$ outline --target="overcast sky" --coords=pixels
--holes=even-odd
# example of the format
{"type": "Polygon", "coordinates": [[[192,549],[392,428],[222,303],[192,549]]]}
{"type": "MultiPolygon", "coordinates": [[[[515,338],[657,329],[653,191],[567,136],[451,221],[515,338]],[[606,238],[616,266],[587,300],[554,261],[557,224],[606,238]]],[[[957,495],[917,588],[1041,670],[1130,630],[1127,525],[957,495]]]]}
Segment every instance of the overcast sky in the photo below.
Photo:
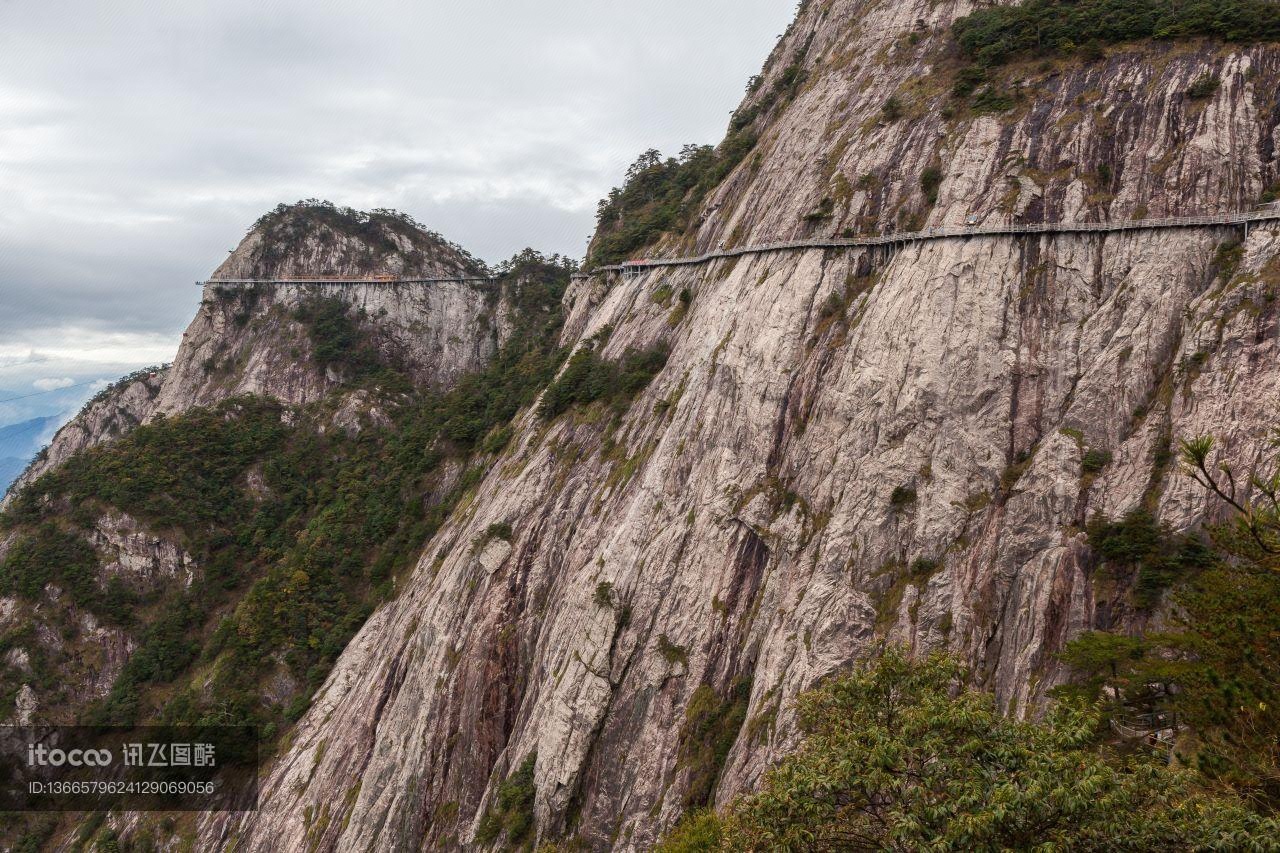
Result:
{"type": "Polygon", "coordinates": [[[194,280],[208,276],[257,216],[279,203],[315,196],[358,208],[397,207],[492,263],[526,246],[581,257],[594,223],[594,207],[640,151],[653,146],[673,154],[685,142],[717,142],[741,94],[794,14],[794,0],[366,0],[342,3],[295,0],[0,0],[0,390],[23,393],[84,381],[171,358],[199,299],[194,280]]]}

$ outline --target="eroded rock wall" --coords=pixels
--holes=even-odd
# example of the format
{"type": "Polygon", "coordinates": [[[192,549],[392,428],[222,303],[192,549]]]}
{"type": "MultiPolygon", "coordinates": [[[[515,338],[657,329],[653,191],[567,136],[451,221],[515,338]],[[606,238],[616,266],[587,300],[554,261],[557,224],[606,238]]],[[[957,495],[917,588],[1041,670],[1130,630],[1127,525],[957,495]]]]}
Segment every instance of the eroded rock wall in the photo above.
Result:
{"type": "MultiPolygon", "coordinates": [[[[1146,501],[1169,523],[1185,528],[1219,510],[1168,465],[1171,440],[1212,431],[1240,469],[1259,458],[1280,397],[1276,357],[1280,240],[1276,227],[1253,230],[1236,259],[1237,229],[1209,229],[1082,236],[950,239],[885,253],[795,252],[614,280],[577,281],[568,296],[567,344],[612,327],[605,355],[665,339],[673,348],[666,368],[616,424],[605,413],[579,410],[546,425],[527,413],[505,459],[430,543],[399,597],[377,611],[350,645],[264,782],[262,810],[242,819],[208,818],[202,839],[211,848],[233,838],[248,851],[290,846],[348,850],[467,846],[500,782],[536,751],[536,821],[543,837],[576,835],[594,849],[642,849],[678,818],[710,776],[716,803],[749,787],[794,738],[791,701],[798,692],[888,640],[956,651],[1013,713],[1031,712],[1061,675],[1052,655],[1087,627],[1139,625],[1146,616],[1100,598],[1082,526],[1096,510],[1115,516],[1146,501]],[[744,721],[723,769],[700,766],[684,743],[691,706],[744,721]],[[693,302],[682,317],[653,294],[687,289],[693,302]],[[1083,454],[1096,448],[1113,456],[1097,476],[1084,474],[1083,454]],[[499,522],[514,528],[511,545],[484,541],[499,522]],[[916,499],[892,503],[896,487],[914,488],[916,499]]],[[[1275,176],[1277,49],[1193,44],[1115,49],[1101,60],[1011,66],[1001,84],[1021,92],[1012,112],[984,116],[950,102],[946,27],[969,3],[833,1],[805,3],[748,105],[798,62],[806,82],[767,111],[757,148],[708,200],[694,235],[665,242],[654,254],[819,234],[962,222],[1097,220],[1248,209],[1275,176]],[[1185,89],[1208,71],[1223,78],[1213,98],[1193,103],[1185,89]],[[929,204],[920,176],[938,168],[938,202],[929,204]],[[883,103],[897,96],[904,115],[889,120],[883,103]],[[831,217],[807,217],[831,197],[831,217]]]]}
{"type": "Polygon", "coordinates": [[[604,452],[604,425],[567,417],[545,430],[529,415],[520,444],[481,488],[474,502],[429,544],[408,589],[371,619],[346,653],[266,785],[266,807],[246,827],[251,845],[306,832],[300,814],[342,801],[359,781],[359,793],[322,834],[326,844],[362,850],[467,832],[487,790],[536,749],[541,826],[557,833],[576,809],[579,831],[601,848],[629,834],[637,845],[679,816],[692,767],[682,766],[680,736],[690,698],[704,684],[727,699],[736,680],[751,679],[747,720],[716,790],[721,801],[748,785],[789,740],[789,700],[816,680],[890,639],[962,653],[1015,713],[1036,700],[1060,677],[1050,657],[1068,637],[1095,624],[1097,607],[1082,526],[1091,511],[1120,514],[1154,491],[1163,519],[1186,527],[1210,509],[1201,493],[1157,463],[1170,437],[1214,432],[1233,461],[1246,463],[1260,455],[1274,409],[1250,401],[1280,399],[1280,374],[1274,367],[1279,236],[1268,229],[1251,235],[1243,274],[1226,288],[1210,266],[1221,233],[934,243],[896,255],[835,320],[820,313],[830,294],[844,292],[859,260],[813,252],[672,277],[653,274],[609,290],[584,333],[615,323],[609,353],[669,335],[675,346],[668,367],[611,435],[618,449],[604,452]],[[673,334],[650,294],[662,282],[695,289],[694,307],[673,334]],[[1084,448],[1109,449],[1115,461],[1095,480],[1081,473],[1084,448]],[[513,546],[476,548],[490,524],[512,524],[513,546]],[[918,500],[895,511],[890,496],[899,484],[914,487],[918,500]],[[452,827],[432,817],[453,802],[465,821],[452,827]],[[599,584],[610,583],[611,606],[599,603],[599,584]],[[922,575],[912,570],[918,559],[937,564],[922,575]],[[1027,267],[1045,270],[1029,285],[1027,267]]]}

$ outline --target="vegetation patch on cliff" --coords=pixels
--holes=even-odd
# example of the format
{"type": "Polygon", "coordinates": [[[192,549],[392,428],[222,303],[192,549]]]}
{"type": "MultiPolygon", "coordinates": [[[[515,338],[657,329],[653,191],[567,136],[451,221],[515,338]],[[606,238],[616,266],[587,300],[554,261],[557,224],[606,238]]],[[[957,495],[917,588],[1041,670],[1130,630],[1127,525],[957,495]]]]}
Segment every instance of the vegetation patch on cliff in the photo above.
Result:
{"type": "Polygon", "coordinates": [[[999,65],[1016,57],[1054,51],[1068,53],[1084,47],[1151,39],[1169,39],[1202,36],[1231,41],[1280,40],[1280,4],[1270,0],[1074,0],[1025,0],[1021,4],[980,9],[954,23],[953,32],[964,54],[983,66],[999,65]]]}
{"type": "Polygon", "coordinates": [[[315,364],[323,370],[334,370],[350,381],[359,381],[375,377],[396,384],[404,385],[404,379],[396,370],[386,363],[369,334],[361,329],[362,313],[353,318],[351,306],[344,300],[335,296],[313,298],[302,303],[294,312],[294,318],[304,325],[312,346],[312,354],[315,364]]]}
{"type": "Polygon", "coordinates": [[[1104,559],[1104,568],[1112,579],[1131,588],[1132,603],[1141,609],[1149,609],[1155,606],[1164,590],[1197,572],[1209,568],[1216,562],[1216,558],[1205,542],[1196,534],[1175,534],[1157,523],[1148,511],[1139,508],[1118,521],[1111,521],[1096,515],[1089,523],[1087,529],[1090,545],[1104,559]]]}
{"type": "Polygon", "coordinates": [[[663,158],[658,150],[645,151],[628,170],[623,186],[612,190],[607,198],[600,202],[597,213],[597,233],[589,260],[592,265],[614,264],[630,259],[637,251],[653,243],[665,233],[684,230],[708,192],[720,183],[755,146],[756,138],[751,130],[745,127],[732,132],[718,148],[704,145],[686,145],[677,157],[663,158]]]}
{"type": "Polygon", "coordinates": [[[535,751],[527,756],[517,769],[499,785],[495,801],[480,822],[475,839],[478,844],[489,846],[501,838],[505,840],[504,848],[510,850],[525,849],[532,840],[535,828],[534,805],[536,790],[534,775],[537,755],[535,751]]]}
{"type": "MultiPolygon", "coordinates": [[[[1212,441],[1197,438],[1182,445],[1183,468],[1211,491],[1221,490],[1223,499],[1237,511],[1231,521],[1209,528],[1210,542],[1191,545],[1193,573],[1174,586],[1170,621],[1161,631],[1124,637],[1104,632],[1089,632],[1070,643],[1061,657],[1077,675],[1075,681],[1056,690],[1062,695],[1104,700],[1105,713],[1171,734],[1171,755],[1224,789],[1243,793],[1268,811],[1280,810],[1280,662],[1275,654],[1280,628],[1280,512],[1280,459],[1253,477],[1255,500],[1243,501],[1225,480],[1230,470],[1211,465],[1212,441]]],[[[1128,517],[1122,524],[1107,525],[1100,547],[1122,560],[1154,559],[1160,565],[1186,551],[1187,538],[1170,554],[1168,538],[1143,517],[1128,517]]]]}
{"type": "MultiPolygon", "coordinates": [[[[257,505],[238,482],[250,465],[282,452],[291,431],[282,424],[280,405],[252,398],[235,398],[211,409],[198,410],[143,426],[121,440],[83,452],[23,490],[0,520],[0,528],[17,532],[19,539],[4,565],[5,584],[30,600],[43,595],[44,583],[51,581],[63,588],[70,603],[116,625],[147,624],[137,638],[139,644],[113,688],[113,721],[134,722],[139,694],[145,685],[173,678],[194,660],[199,648],[199,630],[213,610],[237,587],[254,564],[247,543],[256,541],[259,548],[282,547],[288,536],[287,516],[277,504],[257,505]],[[177,584],[139,596],[118,577],[102,579],[98,558],[84,538],[108,506],[124,512],[154,529],[179,537],[204,569],[186,589],[177,584]]],[[[56,668],[72,650],[67,642],[55,649],[27,641],[21,647],[56,668]]],[[[58,623],[65,641],[75,639],[80,627],[60,611],[61,603],[43,609],[42,619],[58,623]]],[[[60,690],[39,697],[46,707],[58,701],[60,690]]]]}
{"type": "Polygon", "coordinates": [[[585,405],[598,401],[604,401],[616,407],[624,406],[649,384],[665,365],[669,354],[669,349],[663,342],[641,349],[628,348],[618,360],[603,359],[590,344],[581,348],[570,358],[566,367],[546,391],[539,406],[539,415],[545,419],[553,419],[576,405],[585,405]]]}
{"type": "MultiPolygon", "coordinates": [[[[746,102],[732,115],[725,139],[717,146],[686,144],[677,156],[664,159],[659,151],[652,149],[643,153],[629,168],[622,186],[614,189],[598,205],[596,234],[588,260],[588,266],[621,263],[666,235],[684,233],[690,229],[705,197],[728,177],[758,145],[760,129],[769,116],[786,107],[801,91],[809,77],[803,62],[812,40],[812,35],[766,87],[763,77],[755,76],[748,82],[746,102]]],[[[828,217],[819,214],[818,221],[828,217]]]]}
{"type": "MultiPolygon", "coordinates": [[[[463,273],[478,274],[484,271],[484,265],[463,249],[424,227],[407,214],[387,209],[377,209],[367,213],[316,199],[308,199],[292,204],[282,204],[256,221],[250,231],[260,233],[261,239],[254,253],[254,277],[272,278],[286,262],[305,251],[309,241],[333,243],[335,235],[352,239],[354,254],[336,260],[355,274],[386,272],[388,257],[399,256],[405,271],[411,274],[428,267],[432,261],[463,273]]],[[[337,270],[319,269],[307,271],[313,274],[328,274],[337,270]]]]}
{"type": "Polygon", "coordinates": [[[745,722],[751,691],[751,679],[736,679],[722,695],[709,685],[700,685],[690,700],[680,735],[679,761],[689,772],[689,780],[684,803],[686,808],[699,808],[711,802],[726,759],[745,722]]]}
{"type": "Polygon", "coordinates": [[[4,517],[4,525],[35,522],[51,512],[45,497],[57,498],[82,511],[72,515],[83,527],[94,517],[92,503],[112,506],[147,522],[152,528],[191,531],[194,537],[207,526],[228,524],[251,511],[249,499],[238,487],[237,481],[247,466],[280,447],[289,429],[281,423],[282,406],[275,402],[240,396],[213,408],[194,410],[179,417],[159,419],[138,429],[119,441],[81,452],[19,494],[4,517]]]}
{"type": "MultiPolygon", "coordinates": [[[[10,549],[0,568],[0,593],[19,596],[33,601],[43,593],[46,584],[53,583],[65,592],[76,606],[116,621],[127,616],[118,606],[104,607],[107,597],[97,583],[98,558],[92,547],[82,537],[68,531],[50,520],[41,524],[34,532],[21,536],[10,549]]],[[[128,591],[117,582],[110,587],[117,597],[128,597],[128,591]]]]}

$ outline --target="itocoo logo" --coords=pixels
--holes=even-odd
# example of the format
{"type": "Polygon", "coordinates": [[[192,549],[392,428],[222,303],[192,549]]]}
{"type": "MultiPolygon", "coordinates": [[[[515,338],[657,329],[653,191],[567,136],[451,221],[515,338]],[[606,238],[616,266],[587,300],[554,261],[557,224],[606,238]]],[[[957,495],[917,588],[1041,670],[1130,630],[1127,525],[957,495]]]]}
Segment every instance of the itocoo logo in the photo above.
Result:
{"type": "Polygon", "coordinates": [[[51,749],[43,744],[28,744],[28,766],[52,766],[56,767],[67,766],[79,767],[83,766],[102,767],[109,766],[113,759],[111,751],[104,749],[73,749],[66,751],[56,748],[51,749]]]}

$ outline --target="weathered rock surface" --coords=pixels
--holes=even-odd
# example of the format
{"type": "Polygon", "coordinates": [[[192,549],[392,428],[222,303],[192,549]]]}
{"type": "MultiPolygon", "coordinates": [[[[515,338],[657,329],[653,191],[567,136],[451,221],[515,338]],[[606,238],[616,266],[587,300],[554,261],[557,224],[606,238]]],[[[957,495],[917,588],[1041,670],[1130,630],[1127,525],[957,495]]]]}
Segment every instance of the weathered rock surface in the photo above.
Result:
{"type": "MultiPolygon", "coordinates": [[[[641,849],[682,814],[694,769],[681,755],[687,707],[702,685],[730,703],[735,685],[749,679],[747,719],[714,790],[719,803],[748,787],[793,738],[790,702],[799,691],[887,640],[956,650],[1014,713],[1029,712],[1059,678],[1052,654],[1081,629],[1140,621],[1098,599],[1081,524],[1095,511],[1116,515],[1149,499],[1164,520],[1184,528],[1219,510],[1167,465],[1170,440],[1211,431],[1239,470],[1259,459],[1280,398],[1277,356],[1280,233],[1271,227],[1251,232],[1238,269],[1219,247],[1240,234],[1216,229],[1063,237],[957,239],[917,245],[893,254],[798,252],[610,281],[578,281],[568,295],[567,344],[612,326],[606,356],[665,338],[673,348],[666,368],[614,428],[593,417],[564,416],[547,427],[526,414],[505,459],[430,544],[399,598],[377,610],[351,644],[264,781],[260,812],[204,819],[205,848],[382,850],[466,846],[502,779],[536,751],[536,818],[541,835],[576,834],[593,849],[641,849]],[[694,295],[682,320],[651,297],[662,284],[694,295]],[[1095,479],[1081,474],[1085,449],[1110,450],[1112,463],[1095,479]],[[481,542],[496,523],[514,528],[510,549],[481,542]],[[889,499],[896,486],[914,487],[918,499],[893,509],[889,499]]],[[[769,112],[757,149],[709,199],[696,235],[663,251],[926,223],[1107,219],[1248,209],[1275,175],[1277,49],[1198,44],[1116,50],[1100,61],[1011,67],[1008,85],[1029,81],[1011,114],[946,118],[945,27],[971,3],[836,1],[806,3],[766,69],[762,93],[794,62],[808,75],[797,95],[769,112]],[[1224,81],[1208,103],[1191,103],[1184,91],[1207,71],[1224,81]],[[925,201],[920,177],[932,164],[942,172],[936,206],[925,201]],[[906,108],[902,119],[884,119],[883,102],[896,93],[906,108]],[[831,219],[805,219],[830,195],[831,219]]]]}
{"type": "Polygon", "coordinates": [[[309,404],[327,395],[342,385],[342,375],[316,367],[306,329],[294,316],[294,310],[310,299],[335,297],[350,305],[365,327],[373,332],[380,352],[402,365],[419,384],[439,387],[447,385],[459,375],[479,369],[496,350],[500,337],[494,316],[499,308],[497,294],[478,284],[446,282],[426,284],[370,285],[274,285],[246,291],[209,285],[199,313],[184,335],[183,344],[156,401],[156,411],[173,413],[247,393],[273,397],[292,404],[309,404]]]}
{"type": "MultiPolygon", "coordinates": [[[[76,607],[56,584],[49,584],[38,598],[31,600],[7,597],[0,598],[0,632],[18,640],[0,661],[0,673],[24,682],[32,673],[28,662],[33,653],[57,661],[57,683],[44,683],[38,693],[29,682],[22,684],[13,715],[6,722],[30,721],[37,710],[43,723],[73,723],[75,710],[106,696],[137,646],[137,632],[103,622],[89,612],[76,607]]],[[[131,590],[142,593],[152,592],[168,584],[189,585],[198,567],[194,559],[171,537],[154,534],[129,515],[112,511],[100,517],[81,534],[100,556],[99,584],[104,585],[116,577],[131,590]]],[[[18,536],[12,532],[0,544],[1,562],[18,536]]]]}
{"type": "Polygon", "coordinates": [[[145,589],[170,581],[176,581],[185,587],[191,584],[195,560],[173,540],[150,533],[138,522],[126,514],[112,511],[99,518],[89,533],[89,540],[104,558],[101,564],[101,571],[104,577],[117,576],[132,587],[145,589]]]}
{"type": "Polygon", "coordinates": [[[467,252],[401,214],[390,211],[361,212],[335,208],[323,203],[303,202],[282,206],[260,218],[234,252],[217,269],[211,278],[224,280],[346,277],[356,279],[379,276],[409,279],[447,278],[485,275],[484,265],[467,252]]]}

